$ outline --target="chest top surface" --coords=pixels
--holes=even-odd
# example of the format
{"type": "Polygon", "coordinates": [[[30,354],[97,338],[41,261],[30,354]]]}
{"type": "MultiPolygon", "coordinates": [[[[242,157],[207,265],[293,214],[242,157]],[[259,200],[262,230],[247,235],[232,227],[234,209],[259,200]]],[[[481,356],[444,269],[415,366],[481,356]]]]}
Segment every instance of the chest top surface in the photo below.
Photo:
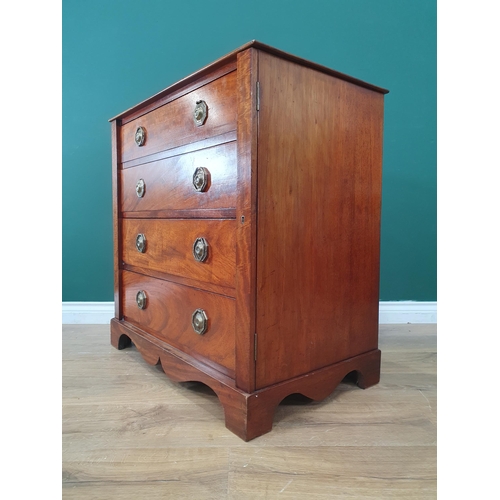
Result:
{"type": "Polygon", "coordinates": [[[120,119],[126,121],[140,113],[144,113],[151,109],[151,106],[160,103],[168,96],[174,97],[177,91],[198,80],[209,73],[219,72],[223,72],[227,65],[235,64],[238,54],[250,48],[254,48],[274,55],[285,60],[313,69],[360,86],[386,95],[389,91],[385,89],[316,63],[283,51],[263,43],[256,40],[252,40],[204,67],[169,86],[156,94],[111,118],[109,121],[120,119]]]}

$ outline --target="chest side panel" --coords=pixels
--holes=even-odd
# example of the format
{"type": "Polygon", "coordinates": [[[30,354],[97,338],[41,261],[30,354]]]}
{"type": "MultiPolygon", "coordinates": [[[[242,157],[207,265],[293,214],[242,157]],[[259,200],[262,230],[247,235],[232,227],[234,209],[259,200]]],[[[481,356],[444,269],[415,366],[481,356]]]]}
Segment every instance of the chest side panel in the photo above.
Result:
{"type": "Polygon", "coordinates": [[[258,155],[257,299],[256,316],[257,348],[256,387],[261,388],[377,348],[378,335],[379,245],[382,148],[383,95],[266,53],[259,53],[260,110],[259,115],[258,155]]]}

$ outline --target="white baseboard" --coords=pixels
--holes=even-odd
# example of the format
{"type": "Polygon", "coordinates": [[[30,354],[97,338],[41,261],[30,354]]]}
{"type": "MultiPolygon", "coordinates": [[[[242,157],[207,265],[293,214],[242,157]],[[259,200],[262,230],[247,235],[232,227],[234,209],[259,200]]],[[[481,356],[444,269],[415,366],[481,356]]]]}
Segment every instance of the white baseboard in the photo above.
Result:
{"type": "Polygon", "coordinates": [[[114,316],[114,302],[62,302],[62,324],[108,324],[114,316]]]}
{"type": "MultiPolygon", "coordinates": [[[[388,301],[379,303],[379,324],[414,323],[437,323],[437,302],[399,301],[388,301]]],[[[108,324],[114,316],[114,302],[62,302],[62,324],[108,324]]]]}
{"type": "Polygon", "coordinates": [[[379,324],[423,323],[437,324],[437,301],[387,301],[379,303],[379,324]]]}

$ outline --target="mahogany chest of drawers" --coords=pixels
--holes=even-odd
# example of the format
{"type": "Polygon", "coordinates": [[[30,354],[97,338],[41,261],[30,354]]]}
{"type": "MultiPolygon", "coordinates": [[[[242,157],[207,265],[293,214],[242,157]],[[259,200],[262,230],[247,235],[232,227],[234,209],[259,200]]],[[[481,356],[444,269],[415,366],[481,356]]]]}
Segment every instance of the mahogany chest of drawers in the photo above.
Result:
{"type": "Polygon", "coordinates": [[[380,381],[380,352],[378,345],[379,257],[383,112],[385,90],[253,41],[110,120],[112,125],[115,298],[115,317],[111,322],[111,344],[119,349],[134,344],[148,363],[161,364],[165,373],[175,381],[202,381],[214,390],[224,408],[226,427],[247,441],[271,430],[274,412],[281,399],[296,392],[318,401],[328,396],[348,373],[354,372],[362,389],[380,381]]]}

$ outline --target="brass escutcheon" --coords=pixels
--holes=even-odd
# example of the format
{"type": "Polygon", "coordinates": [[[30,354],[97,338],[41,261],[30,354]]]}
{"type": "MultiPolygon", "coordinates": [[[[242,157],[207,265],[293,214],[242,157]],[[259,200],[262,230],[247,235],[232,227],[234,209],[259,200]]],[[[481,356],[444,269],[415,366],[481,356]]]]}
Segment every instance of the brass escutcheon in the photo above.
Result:
{"type": "Polygon", "coordinates": [[[203,309],[196,309],[192,315],[192,325],[193,329],[197,334],[202,335],[207,331],[208,323],[208,319],[206,314],[203,309]]]}
{"type": "Polygon", "coordinates": [[[136,299],[137,307],[138,305],[139,309],[145,309],[146,307],[147,298],[146,293],[142,290],[141,290],[137,292],[136,299]]]}
{"type": "Polygon", "coordinates": [[[197,167],[193,175],[193,185],[196,191],[203,192],[206,188],[208,184],[209,174],[209,170],[204,167],[197,167]]]}
{"type": "Polygon", "coordinates": [[[138,127],[135,133],[135,141],[137,145],[139,147],[144,145],[146,140],[146,130],[144,127],[140,126],[141,127],[138,127]]]}
{"type": "Polygon", "coordinates": [[[138,198],[142,198],[144,196],[145,192],[145,182],[143,179],[139,179],[136,185],[136,193],[138,198]]]}
{"type": "Polygon", "coordinates": [[[208,244],[205,238],[200,237],[195,240],[193,246],[193,255],[196,261],[200,262],[204,262],[207,258],[208,254],[208,244]]]}
{"type": "Polygon", "coordinates": [[[197,126],[201,126],[205,123],[207,116],[207,110],[208,110],[206,102],[202,100],[198,100],[200,101],[196,101],[196,105],[193,114],[193,118],[196,125],[197,126]]]}
{"type": "Polygon", "coordinates": [[[146,238],[144,234],[143,233],[139,233],[136,237],[136,246],[137,250],[141,253],[145,253],[146,249],[146,238]]]}

